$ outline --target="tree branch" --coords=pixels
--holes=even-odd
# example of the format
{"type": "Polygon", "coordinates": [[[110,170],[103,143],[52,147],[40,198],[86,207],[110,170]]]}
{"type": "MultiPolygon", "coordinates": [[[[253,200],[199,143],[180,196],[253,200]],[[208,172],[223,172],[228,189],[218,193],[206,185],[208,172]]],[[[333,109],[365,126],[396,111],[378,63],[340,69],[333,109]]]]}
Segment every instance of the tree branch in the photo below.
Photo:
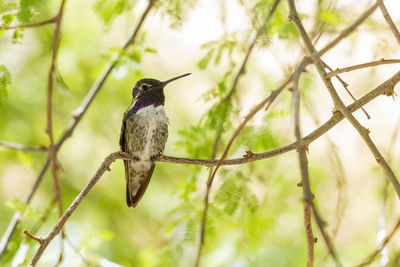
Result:
{"type": "MultiPolygon", "coordinates": [[[[355,97],[353,95],[350,90],[349,91],[348,84],[337,74],[334,75],[342,85],[343,87],[353,100],[356,101],[355,97]]],[[[333,71],[331,67],[322,60],[322,62],[327,69],[332,72],[333,71]]],[[[361,108],[365,115],[366,115],[367,119],[368,119],[372,118],[370,116],[363,107],[361,108]]]]}
{"type": "Polygon", "coordinates": [[[302,143],[299,114],[300,104],[300,98],[298,89],[299,79],[306,66],[305,64],[299,64],[299,65],[293,75],[293,85],[292,92],[293,94],[292,99],[294,111],[295,134],[297,147],[297,151],[299,156],[299,162],[301,174],[301,181],[300,186],[302,187],[303,195],[304,226],[306,235],[307,243],[307,267],[312,267],[314,264],[314,246],[316,239],[313,234],[312,228],[311,217],[311,208],[314,196],[311,191],[309,180],[308,163],[306,152],[307,146],[302,143]]]}
{"type": "Polygon", "coordinates": [[[330,78],[337,75],[338,74],[355,70],[369,67],[386,64],[393,64],[400,63],[400,59],[392,59],[386,60],[382,58],[381,60],[369,62],[367,63],[359,64],[343,68],[340,69],[338,68],[335,70],[328,73],[326,73],[325,77],[328,78],[330,78]]]}
{"type": "Polygon", "coordinates": [[[355,118],[352,114],[346,107],[340,98],[335,89],[330,79],[325,77],[326,73],[322,62],[309,37],[304,27],[301,22],[296,10],[294,0],[288,0],[290,9],[290,18],[296,26],[314,63],[320,76],[328,90],[330,94],[334,104],[336,110],[341,112],[357,131],[368,147],[378,163],[383,168],[385,172],[392,184],[399,198],[400,198],[400,185],[395,175],[392,170],[388,164],[377,148],[375,144],[371,139],[369,135],[369,130],[362,126],[355,118]]]}
{"type": "Polygon", "coordinates": [[[12,29],[27,28],[33,28],[42,26],[50,24],[57,23],[58,19],[58,15],[56,15],[56,16],[50,19],[40,22],[29,24],[13,26],[0,26],[0,30],[8,30],[12,29]]]}
{"type": "Polygon", "coordinates": [[[384,0],[377,0],[377,2],[379,5],[380,10],[390,28],[396,39],[400,46],[400,34],[393,21],[389,14],[383,1],[384,0]]]}
{"type": "MultiPolygon", "coordinates": [[[[61,24],[64,12],[66,0],[62,0],[60,6],[58,14],[56,17],[55,26],[52,42],[52,53],[51,64],[48,76],[47,101],[47,123],[46,132],[49,137],[50,142],[48,151],[49,155],[52,176],[54,184],[55,192],[55,199],[58,204],[59,213],[60,217],[63,213],[62,193],[58,177],[57,176],[57,160],[56,149],[54,145],[53,124],[53,100],[54,78],[56,67],[56,61],[59,49],[59,44],[61,37],[61,24]]],[[[60,255],[58,259],[58,264],[62,262],[63,258],[63,243],[64,235],[62,232],[61,241],[61,246],[60,255]]]]}
{"type": "Polygon", "coordinates": [[[39,241],[40,245],[29,265],[31,267],[36,266],[37,263],[50,242],[58,234],[59,234],[63,226],[75,210],[97,182],[101,177],[105,171],[110,170],[110,165],[117,159],[127,159],[122,153],[118,152],[114,152],[107,156],[91,180],[75,199],[69,207],[60,218],[49,234],[44,238],[35,238],[33,239],[39,241]]]}
{"type": "MultiPolygon", "coordinates": [[[[76,127],[88,109],[91,103],[103,86],[109,75],[116,65],[115,61],[108,64],[105,68],[105,70],[96,83],[91,88],[79,107],[75,110],[68,126],[59,140],[55,145],[56,151],[57,153],[67,139],[71,137],[76,127]]],[[[20,220],[22,215],[18,210],[14,214],[8,226],[6,231],[3,235],[0,244],[0,259],[4,255],[9,241],[16,228],[16,227],[20,220]]],[[[129,46],[134,44],[137,35],[150,10],[151,10],[157,0],[149,0],[148,4],[132,34],[128,40],[124,45],[123,49],[126,50],[129,46]]],[[[30,191],[24,200],[25,205],[29,203],[41,182],[45,172],[46,172],[50,161],[48,158],[30,191]]]]}

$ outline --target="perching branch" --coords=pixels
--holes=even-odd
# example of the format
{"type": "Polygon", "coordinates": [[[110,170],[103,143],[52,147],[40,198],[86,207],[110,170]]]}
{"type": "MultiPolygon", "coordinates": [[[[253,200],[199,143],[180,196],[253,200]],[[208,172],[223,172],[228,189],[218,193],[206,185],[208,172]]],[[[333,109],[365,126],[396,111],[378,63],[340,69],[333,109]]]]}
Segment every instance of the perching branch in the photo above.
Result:
{"type": "Polygon", "coordinates": [[[391,64],[400,63],[400,59],[392,59],[386,60],[382,58],[381,60],[369,62],[367,63],[359,64],[343,68],[340,69],[338,68],[335,70],[328,73],[326,73],[325,77],[328,78],[330,78],[337,75],[338,74],[355,70],[369,67],[378,66],[376,65],[391,64]]]}
{"type": "MultiPolygon", "coordinates": [[[[76,127],[88,109],[94,99],[103,86],[109,75],[116,65],[116,62],[111,62],[104,68],[106,69],[89,91],[79,107],[75,110],[67,128],[57,143],[55,145],[56,151],[57,153],[67,139],[71,137],[76,127]]],[[[0,244],[0,259],[4,255],[9,241],[16,228],[16,227],[20,220],[22,215],[18,210],[14,214],[5,232],[2,237],[0,244]]],[[[155,0],[149,0],[148,4],[133,32],[123,48],[125,50],[129,47],[134,44],[138,33],[149,12],[154,7],[155,0]]],[[[26,204],[30,203],[33,196],[41,182],[43,177],[49,166],[49,160],[48,158],[30,191],[23,201],[26,204]]]]}
{"type": "Polygon", "coordinates": [[[330,79],[325,77],[326,73],[322,62],[309,37],[297,13],[295,5],[294,0],[288,0],[290,9],[290,18],[296,26],[315,65],[320,76],[328,90],[330,94],[334,104],[336,110],[342,113],[358,132],[368,147],[378,163],[383,168],[385,172],[392,184],[399,198],[400,198],[400,185],[395,175],[390,167],[386,161],[377,148],[375,144],[371,139],[369,135],[369,130],[362,126],[355,118],[352,114],[346,107],[340,98],[335,89],[330,79]]]}
{"type": "Polygon", "coordinates": [[[24,151],[41,152],[47,151],[47,147],[43,146],[29,146],[11,142],[5,141],[0,141],[0,146],[3,147],[14,150],[24,151]]]}

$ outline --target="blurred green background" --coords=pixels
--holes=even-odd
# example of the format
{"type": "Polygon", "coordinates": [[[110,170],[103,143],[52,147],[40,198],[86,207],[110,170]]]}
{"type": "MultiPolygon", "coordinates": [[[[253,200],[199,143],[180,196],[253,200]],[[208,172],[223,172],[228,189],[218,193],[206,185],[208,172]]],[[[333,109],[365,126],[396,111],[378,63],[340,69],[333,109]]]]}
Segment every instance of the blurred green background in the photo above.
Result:
{"type": "MultiPolygon", "coordinates": [[[[258,41],[230,104],[223,101],[230,89],[257,28],[262,24],[274,1],[270,0],[217,0],[167,0],[158,2],[147,18],[132,48],[122,57],[71,137],[65,143],[58,154],[60,180],[64,207],[68,206],[87,183],[108,154],[117,150],[123,113],[130,104],[132,88],[136,81],[144,77],[163,80],[188,72],[194,73],[166,88],[166,108],[169,119],[169,136],[165,155],[198,158],[211,158],[214,140],[220,128],[223,132],[217,152],[217,158],[245,115],[287,77],[304,54],[301,40],[294,26],[287,20],[288,10],[286,1],[282,1],[258,41]]],[[[158,163],[148,190],[136,209],[128,209],[125,203],[125,181],[122,161],[116,161],[67,222],[63,266],[193,266],[199,241],[199,232],[205,191],[209,170],[204,167],[164,163],[158,163]]],[[[205,243],[201,266],[305,266],[306,254],[301,188],[295,186],[300,180],[296,151],[248,164],[221,168],[213,185],[205,243]]],[[[327,134],[311,144],[308,152],[311,183],[317,205],[327,224],[327,231],[333,238],[339,256],[345,267],[359,263],[377,247],[377,237],[391,230],[398,219],[400,208],[392,187],[387,185],[385,176],[356,132],[347,122],[342,122],[327,134]]],[[[54,136],[57,141],[68,125],[73,112],[102,73],[106,65],[118,56],[122,47],[133,31],[148,2],[140,0],[68,0],[64,12],[54,94],[54,136]]],[[[12,77],[6,89],[8,97],[0,97],[0,140],[35,146],[49,144],[48,137],[45,133],[47,80],[51,57],[51,42],[54,28],[51,24],[42,27],[0,31],[0,63],[12,77]]],[[[47,157],[47,152],[23,152],[0,147],[0,234],[4,232],[14,212],[23,209],[24,215],[9,245],[9,249],[0,261],[1,266],[26,266],[36,250],[38,245],[21,234],[38,224],[54,196],[54,187],[49,170],[28,208],[21,201],[32,186],[47,157]]],[[[268,112],[261,111],[245,128],[236,140],[229,154],[229,158],[242,157],[247,149],[257,154],[294,142],[294,134],[290,91],[285,90],[268,112]]],[[[397,58],[400,49],[378,9],[357,31],[323,57],[332,68],[342,67],[384,58],[397,58]]],[[[307,28],[322,34],[315,46],[321,49],[375,1],[298,1],[298,8],[307,28]]],[[[383,154],[390,158],[395,173],[399,175],[398,102],[380,96],[365,107],[373,119],[368,120],[359,110],[355,114],[362,124],[371,130],[371,136],[383,154]]],[[[310,65],[301,78],[301,115],[304,136],[331,117],[333,105],[314,68],[310,65]]],[[[28,24],[49,19],[57,13],[61,1],[25,0],[5,0],[0,3],[1,22],[3,26],[28,24]]],[[[399,68],[395,65],[385,65],[342,75],[356,97],[360,97],[394,74],[399,68]]],[[[400,238],[395,236],[381,258],[387,265],[375,261],[376,266],[400,266],[400,238]]],[[[314,231],[317,238],[315,266],[334,266],[315,224],[314,231]]],[[[57,236],[43,256],[38,266],[53,266],[57,261],[61,245],[57,236]]],[[[58,209],[54,208],[36,235],[45,236],[58,219],[58,209]]],[[[386,4],[396,23],[400,22],[400,7],[396,0],[387,0],[386,4]]],[[[339,93],[347,104],[353,102],[335,80],[339,93]]],[[[4,89],[6,83],[3,78],[0,85],[4,89]]]]}

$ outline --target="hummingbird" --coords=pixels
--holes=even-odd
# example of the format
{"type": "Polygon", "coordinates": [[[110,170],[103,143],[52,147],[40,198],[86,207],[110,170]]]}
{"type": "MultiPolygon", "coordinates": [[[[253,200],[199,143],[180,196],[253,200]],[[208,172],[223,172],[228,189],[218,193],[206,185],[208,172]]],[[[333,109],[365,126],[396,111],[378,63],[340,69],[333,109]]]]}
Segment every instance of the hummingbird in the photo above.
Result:
{"type": "Polygon", "coordinates": [[[135,207],[142,197],[149,183],[155,167],[154,161],[162,155],[168,136],[168,119],[164,107],[165,98],[164,93],[165,86],[171,82],[189,75],[192,73],[187,73],[165,81],[161,81],[147,78],[139,80],[135,85],[132,92],[132,100],[131,104],[124,114],[122,124],[120,138],[120,145],[121,151],[128,153],[133,156],[135,160],[124,160],[126,187],[126,202],[129,207],[135,207]]]}

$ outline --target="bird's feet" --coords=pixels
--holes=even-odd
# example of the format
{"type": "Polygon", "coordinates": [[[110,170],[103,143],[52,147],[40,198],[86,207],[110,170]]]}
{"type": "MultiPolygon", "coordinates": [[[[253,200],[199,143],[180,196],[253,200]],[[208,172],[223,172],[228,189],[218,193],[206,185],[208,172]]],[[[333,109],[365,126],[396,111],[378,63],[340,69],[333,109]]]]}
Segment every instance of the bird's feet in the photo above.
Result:
{"type": "Polygon", "coordinates": [[[120,157],[121,158],[125,160],[138,161],[140,161],[140,158],[138,156],[132,155],[128,153],[120,151],[119,153],[120,157]]]}
{"type": "Polygon", "coordinates": [[[153,162],[158,160],[163,157],[162,151],[160,151],[156,154],[151,156],[150,158],[151,162],[152,160],[153,162]]]}

